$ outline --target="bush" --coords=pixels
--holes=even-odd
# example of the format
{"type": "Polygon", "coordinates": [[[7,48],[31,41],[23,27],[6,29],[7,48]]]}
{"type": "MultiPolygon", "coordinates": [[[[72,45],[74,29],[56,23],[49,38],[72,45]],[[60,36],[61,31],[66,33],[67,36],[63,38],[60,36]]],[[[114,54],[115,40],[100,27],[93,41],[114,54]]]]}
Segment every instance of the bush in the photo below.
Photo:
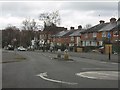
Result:
{"type": "Polygon", "coordinates": [[[112,45],[112,51],[114,51],[118,53],[120,53],[120,45],[116,45],[118,44],[114,45],[116,44],[112,45]]]}
{"type": "Polygon", "coordinates": [[[61,51],[63,51],[68,47],[64,44],[62,44],[61,47],[61,51]]]}

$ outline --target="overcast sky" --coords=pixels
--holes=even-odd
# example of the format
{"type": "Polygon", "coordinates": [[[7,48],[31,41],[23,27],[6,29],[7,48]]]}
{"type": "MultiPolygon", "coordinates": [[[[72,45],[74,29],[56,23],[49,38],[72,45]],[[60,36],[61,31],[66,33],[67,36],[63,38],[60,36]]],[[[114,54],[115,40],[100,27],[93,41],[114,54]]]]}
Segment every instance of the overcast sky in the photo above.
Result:
{"type": "Polygon", "coordinates": [[[109,22],[109,19],[112,17],[116,17],[114,18],[118,19],[118,2],[90,2],[92,1],[87,2],[83,2],[65,1],[67,2],[59,1],[45,1],[33,2],[28,1],[30,2],[0,2],[0,12],[1,10],[2,14],[0,14],[0,20],[1,22],[0,29],[3,28],[7,27],[9,23],[10,24],[19,27],[23,26],[22,25],[22,21],[26,19],[24,18],[29,18],[33,19],[34,18],[38,23],[38,17],[40,13],[48,12],[52,12],[58,10],[61,18],[61,26],[67,27],[69,30],[69,27],[73,26],[73,27],[77,28],[78,25],[82,25],[83,27],[87,24],[95,25],[99,23],[100,20],[105,20],[105,22],[109,22]]]}

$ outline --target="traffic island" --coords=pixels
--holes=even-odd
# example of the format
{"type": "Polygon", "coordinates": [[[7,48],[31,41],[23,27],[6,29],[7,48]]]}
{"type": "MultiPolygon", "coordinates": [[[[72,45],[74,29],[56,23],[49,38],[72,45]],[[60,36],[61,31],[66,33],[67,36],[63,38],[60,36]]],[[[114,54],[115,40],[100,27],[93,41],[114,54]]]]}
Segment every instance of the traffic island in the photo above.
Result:
{"type": "Polygon", "coordinates": [[[73,59],[69,59],[69,56],[67,48],[64,52],[63,58],[62,55],[61,51],[62,50],[58,49],[57,56],[58,57],[52,58],[60,61],[73,61],[73,59]]]}
{"type": "Polygon", "coordinates": [[[67,59],[54,57],[53,59],[55,60],[62,61],[75,61],[72,59],[67,59]]]}

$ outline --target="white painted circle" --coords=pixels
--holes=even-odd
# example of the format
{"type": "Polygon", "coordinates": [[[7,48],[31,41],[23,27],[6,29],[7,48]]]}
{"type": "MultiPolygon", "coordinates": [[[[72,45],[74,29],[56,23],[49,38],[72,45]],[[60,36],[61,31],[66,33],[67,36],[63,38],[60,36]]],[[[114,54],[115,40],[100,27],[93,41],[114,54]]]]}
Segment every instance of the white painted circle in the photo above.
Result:
{"type": "Polygon", "coordinates": [[[86,72],[76,73],[76,75],[81,77],[93,79],[99,79],[112,80],[118,80],[118,71],[90,71],[86,72]]]}

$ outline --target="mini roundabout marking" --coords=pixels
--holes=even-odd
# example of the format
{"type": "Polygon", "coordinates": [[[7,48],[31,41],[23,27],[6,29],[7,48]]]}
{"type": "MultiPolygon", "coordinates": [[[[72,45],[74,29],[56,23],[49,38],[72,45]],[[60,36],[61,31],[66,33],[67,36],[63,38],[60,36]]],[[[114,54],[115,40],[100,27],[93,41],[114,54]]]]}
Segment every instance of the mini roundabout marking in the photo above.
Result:
{"type": "Polygon", "coordinates": [[[70,82],[62,81],[49,78],[48,77],[47,72],[43,72],[45,73],[41,73],[37,75],[35,75],[43,79],[44,80],[56,83],[68,84],[69,85],[75,85],[79,83],[70,82]]]}
{"type": "Polygon", "coordinates": [[[87,72],[76,73],[75,75],[85,78],[93,79],[97,79],[108,80],[118,80],[118,73],[120,72],[116,71],[85,71],[87,72]]]}

